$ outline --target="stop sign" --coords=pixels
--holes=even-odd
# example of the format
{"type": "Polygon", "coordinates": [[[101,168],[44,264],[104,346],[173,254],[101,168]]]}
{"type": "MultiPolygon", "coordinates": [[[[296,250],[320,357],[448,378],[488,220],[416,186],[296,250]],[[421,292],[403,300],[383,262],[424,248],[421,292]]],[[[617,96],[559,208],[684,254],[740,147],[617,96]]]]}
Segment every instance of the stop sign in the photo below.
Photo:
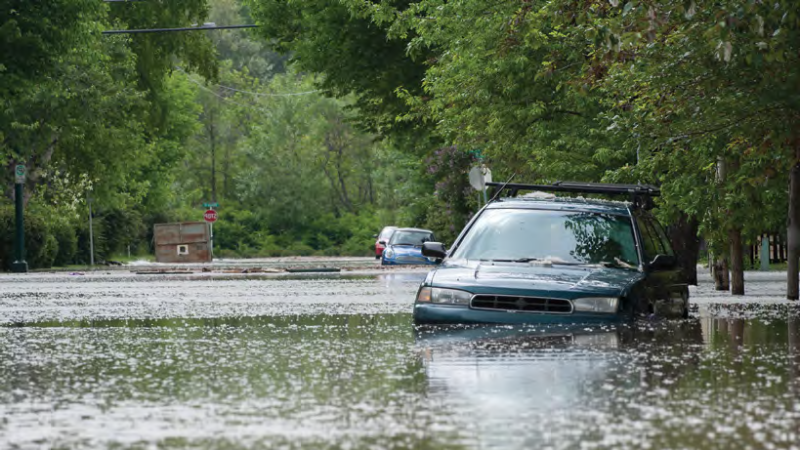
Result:
{"type": "Polygon", "coordinates": [[[210,209],[204,212],[204,220],[207,222],[212,223],[216,221],[217,219],[217,212],[214,210],[210,209]]]}

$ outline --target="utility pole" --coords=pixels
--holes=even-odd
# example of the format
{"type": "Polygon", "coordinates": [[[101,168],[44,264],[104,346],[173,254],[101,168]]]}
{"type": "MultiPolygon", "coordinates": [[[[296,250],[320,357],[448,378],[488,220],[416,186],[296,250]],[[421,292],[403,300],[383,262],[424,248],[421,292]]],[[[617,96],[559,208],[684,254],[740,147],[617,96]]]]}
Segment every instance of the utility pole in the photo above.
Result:
{"type": "Polygon", "coordinates": [[[90,193],[87,197],[87,201],[89,209],[89,217],[90,251],[90,267],[94,267],[94,257],[93,234],[92,211],[92,198],[90,193]]]}
{"type": "Polygon", "coordinates": [[[11,266],[12,272],[19,273],[23,273],[28,272],[28,265],[25,259],[24,241],[23,198],[23,187],[26,175],[26,166],[23,164],[17,164],[15,167],[15,223],[16,230],[15,237],[15,259],[11,266]]]}

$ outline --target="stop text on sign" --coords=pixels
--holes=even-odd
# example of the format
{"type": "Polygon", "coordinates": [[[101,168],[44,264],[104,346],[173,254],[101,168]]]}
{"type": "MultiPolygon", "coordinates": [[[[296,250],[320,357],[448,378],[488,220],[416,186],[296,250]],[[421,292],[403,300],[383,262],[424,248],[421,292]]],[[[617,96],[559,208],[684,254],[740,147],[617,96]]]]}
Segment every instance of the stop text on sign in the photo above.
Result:
{"type": "Polygon", "coordinates": [[[204,212],[204,220],[207,222],[212,223],[216,221],[217,219],[217,212],[213,210],[210,209],[204,212]]]}

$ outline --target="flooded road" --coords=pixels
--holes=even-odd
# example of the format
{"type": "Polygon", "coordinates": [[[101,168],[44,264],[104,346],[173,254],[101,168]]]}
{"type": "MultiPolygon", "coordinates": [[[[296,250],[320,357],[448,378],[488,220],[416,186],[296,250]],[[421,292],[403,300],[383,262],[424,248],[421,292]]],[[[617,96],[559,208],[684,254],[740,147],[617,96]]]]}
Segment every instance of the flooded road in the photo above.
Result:
{"type": "Polygon", "coordinates": [[[410,311],[414,293],[424,271],[357,275],[236,277],[104,275],[31,275],[0,278],[0,448],[236,449],[241,448],[399,449],[548,448],[559,449],[800,448],[800,315],[798,307],[767,299],[755,305],[738,305],[703,286],[695,291],[700,303],[689,320],[645,323],[615,328],[565,328],[503,327],[413,330],[410,311]]]}

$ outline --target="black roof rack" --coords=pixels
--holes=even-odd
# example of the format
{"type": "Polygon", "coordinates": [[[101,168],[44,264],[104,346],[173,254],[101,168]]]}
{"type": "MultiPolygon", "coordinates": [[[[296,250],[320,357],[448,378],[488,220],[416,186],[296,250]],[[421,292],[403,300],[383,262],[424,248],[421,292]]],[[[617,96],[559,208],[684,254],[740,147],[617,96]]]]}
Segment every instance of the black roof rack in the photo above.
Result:
{"type": "Polygon", "coordinates": [[[629,184],[592,183],[580,182],[565,182],[560,181],[547,185],[542,185],[511,183],[487,182],[486,185],[494,188],[491,198],[496,197],[504,191],[508,191],[507,197],[515,197],[519,191],[533,191],[612,195],[617,196],[627,196],[635,204],[647,208],[652,206],[652,197],[660,195],[660,188],[651,185],[629,184]]]}

